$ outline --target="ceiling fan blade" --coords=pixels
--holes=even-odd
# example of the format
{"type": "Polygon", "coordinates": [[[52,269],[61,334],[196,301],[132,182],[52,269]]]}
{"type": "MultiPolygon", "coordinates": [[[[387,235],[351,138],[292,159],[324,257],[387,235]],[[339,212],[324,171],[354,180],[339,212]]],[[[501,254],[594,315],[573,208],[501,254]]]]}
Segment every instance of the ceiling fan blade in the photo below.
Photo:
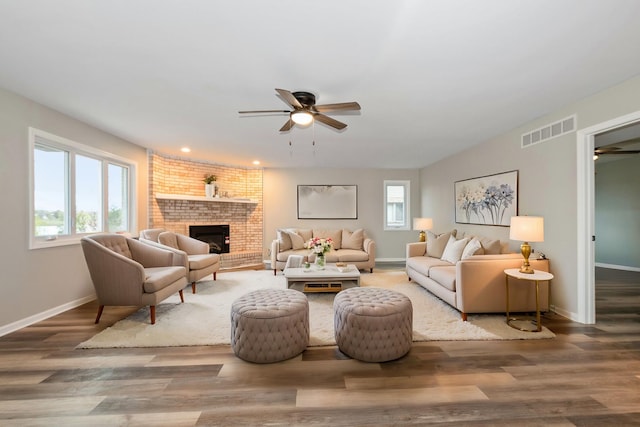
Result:
{"type": "Polygon", "coordinates": [[[359,110],[361,109],[360,105],[356,102],[347,102],[343,103],[325,104],[315,106],[315,110],[319,112],[336,111],[359,110]]]}
{"type": "Polygon", "coordinates": [[[275,88],[277,89],[275,89],[282,98],[293,107],[297,109],[299,109],[303,108],[303,106],[294,96],[291,91],[275,88]]]}
{"type": "Polygon", "coordinates": [[[280,129],[279,131],[282,132],[289,131],[294,125],[294,124],[293,120],[289,119],[280,129]]]}
{"type": "Polygon", "coordinates": [[[290,113],[290,110],[249,110],[247,111],[238,111],[239,114],[246,114],[265,113],[290,113]]]}
{"type": "Polygon", "coordinates": [[[314,114],[314,119],[319,121],[320,122],[337,129],[341,130],[347,127],[347,125],[328,116],[322,114],[316,113],[318,114],[314,114]]]}

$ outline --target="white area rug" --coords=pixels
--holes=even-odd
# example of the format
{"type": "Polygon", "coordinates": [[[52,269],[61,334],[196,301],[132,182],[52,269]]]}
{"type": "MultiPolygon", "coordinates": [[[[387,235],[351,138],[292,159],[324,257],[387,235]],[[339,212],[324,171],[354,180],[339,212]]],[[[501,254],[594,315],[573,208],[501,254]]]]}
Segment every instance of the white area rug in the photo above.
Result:
{"type": "MultiPolygon", "coordinates": [[[[197,294],[191,294],[190,288],[184,291],[185,303],[181,304],[177,294],[157,306],[156,325],[149,324],[148,308],[143,308],[79,345],[78,348],[147,347],[213,345],[230,343],[230,308],[233,301],[248,292],[263,288],[283,288],[287,285],[281,273],[274,277],[272,270],[217,273],[217,281],[205,280],[198,282],[197,294]]],[[[362,273],[361,286],[389,288],[407,295],[412,301],[414,314],[413,327],[413,341],[491,340],[534,339],[551,338],[556,336],[545,327],[541,333],[521,332],[506,325],[504,315],[469,315],[469,322],[463,322],[458,311],[452,308],[413,282],[409,282],[404,271],[386,271],[373,273],[362,273]]],[[[333,323],[333,301],[335,293],[312,293],[307,295],[310,305],[310,346],[335,345],[333,323]]]]}

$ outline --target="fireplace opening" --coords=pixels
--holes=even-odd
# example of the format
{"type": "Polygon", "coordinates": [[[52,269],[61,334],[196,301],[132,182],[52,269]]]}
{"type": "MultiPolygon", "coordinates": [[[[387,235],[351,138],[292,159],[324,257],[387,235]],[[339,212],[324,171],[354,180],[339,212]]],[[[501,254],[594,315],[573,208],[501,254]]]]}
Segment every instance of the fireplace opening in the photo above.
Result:
{"type": "Polygon", "coordinates": [[[230,241],[229,234],[229,225],[189,225],[189,233],[190,237],[200,240],[209,244],[210,248],[210,253],[229,253],[229,245],[230,241]]]}

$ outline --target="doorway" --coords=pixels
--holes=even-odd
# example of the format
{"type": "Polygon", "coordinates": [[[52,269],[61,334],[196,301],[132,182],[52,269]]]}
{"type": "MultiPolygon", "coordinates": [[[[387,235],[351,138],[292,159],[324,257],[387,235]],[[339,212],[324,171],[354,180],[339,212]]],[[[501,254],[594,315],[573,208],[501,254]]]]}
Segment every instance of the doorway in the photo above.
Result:
{"type": "Polygon", "coordinates": [[[595,202],[594,164],[593,157],[595,146],[595,135],[640,122],[640,111],[632,113],[577,131],[577,264],[578,296],[577,317],[576,321],[587,324],[592,324],[596,323],[595,307],[595,202]]]}

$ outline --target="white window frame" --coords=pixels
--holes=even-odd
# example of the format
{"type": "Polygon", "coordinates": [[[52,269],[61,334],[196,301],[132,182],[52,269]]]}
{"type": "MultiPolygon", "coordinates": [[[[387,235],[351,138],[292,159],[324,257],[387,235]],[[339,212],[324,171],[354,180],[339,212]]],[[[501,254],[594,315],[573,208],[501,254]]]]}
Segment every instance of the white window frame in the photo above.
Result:
{"type": "Polygon", "coordinates": [[[402,231],[411,230],[410,217],[411,208],[410,203],[410,180],[385,180],[383,184],[383,211],[384,225],[383,229],[386,231],[402,231]],[[400,226],[391,225],[388,223],[387,212],[387,191],[389,186],[400,186],[404,187],[404,199],[405,203],[404,220],[404,225],[400,226]]]}
{"type": "Polygon", "coordinates": [[[96,159],[102,162],[103,180],[102,187],[103,197],[102,216],[103,230],[108,230],[108,210],[107,171],[109,163],[128,168],[128,205],[129,209],[128,218],[129,232],[136,229],[136,189],[137,163],[133,160],[119,156],[34,128],[29,127],[29,137],[28,135],[29,166],[29,249],[37,249],[78,244],[83,236],[92,233],[75,233],[75,190],[75,155],[80,155],[96,159]],[[69,235],[45,236],[35,236],[35,193],[34,170],[34,151],[37,145],[43,145],[68,152],[70,156],[66,171],[69,175],[68,192],[70,200],[67,214],[72,222],[69,235]]]}

